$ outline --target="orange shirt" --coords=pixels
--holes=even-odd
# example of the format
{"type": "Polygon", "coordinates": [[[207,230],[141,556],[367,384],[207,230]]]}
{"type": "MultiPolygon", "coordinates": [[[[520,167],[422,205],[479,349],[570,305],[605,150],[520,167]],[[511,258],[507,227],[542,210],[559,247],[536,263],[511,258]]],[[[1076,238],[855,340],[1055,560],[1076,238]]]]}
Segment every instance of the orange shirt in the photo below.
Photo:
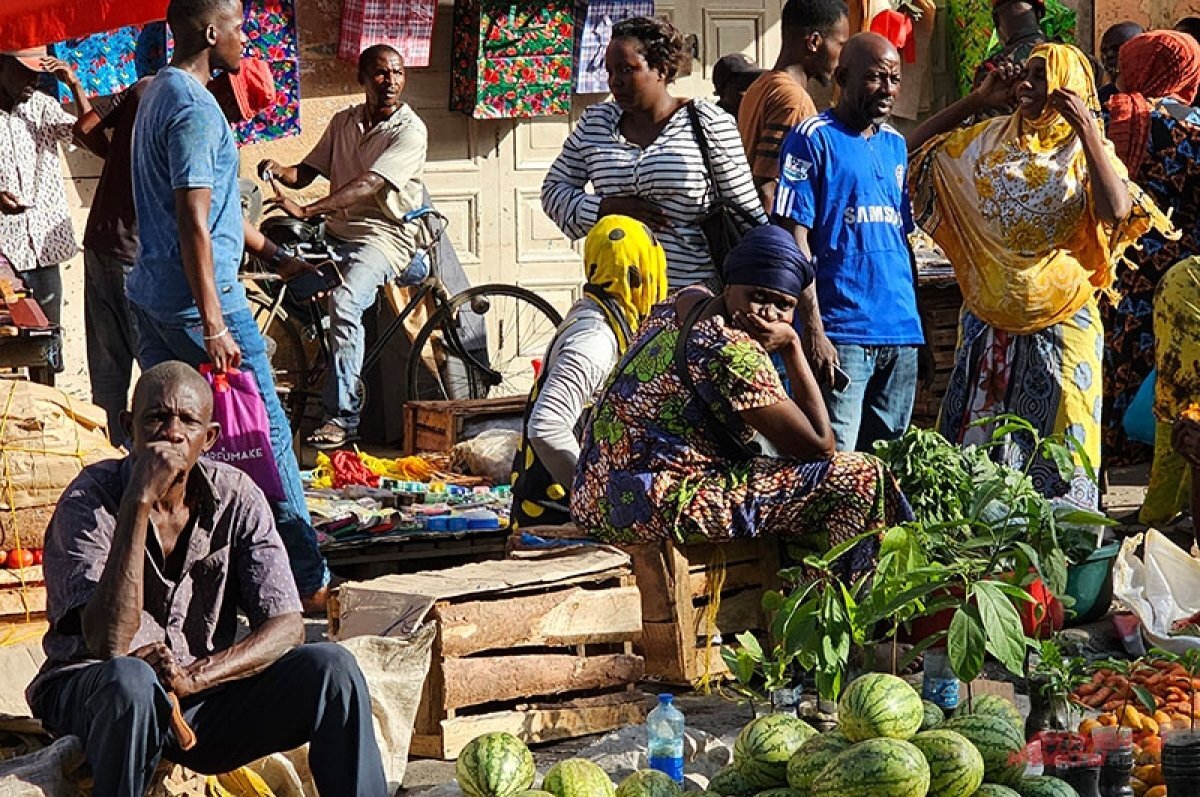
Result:
{"type": "Polygon", "coordinates": [[[771,212],[775,185],[778,179],[780,150],[784,140],[793,127],[804,119],[818,114],[814,102],[804,87],[785,72],[768,71],[756,80],[745,93],[739,111],[738,129],[759,196],[767,213],[771,212]]]}

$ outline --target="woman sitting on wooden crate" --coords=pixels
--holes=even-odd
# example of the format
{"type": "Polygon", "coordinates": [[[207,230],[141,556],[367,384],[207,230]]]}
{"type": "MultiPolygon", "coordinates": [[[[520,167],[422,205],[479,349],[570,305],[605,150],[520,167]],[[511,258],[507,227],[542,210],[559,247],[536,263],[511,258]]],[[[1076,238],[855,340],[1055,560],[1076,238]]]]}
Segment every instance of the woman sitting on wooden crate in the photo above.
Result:
{"type": "Polygon", "coordinates": [[[585,295],[572,306],[546,351],[542,371],[531,392],[524,420],[522,442],[513,464],[512,528],[563,524],[570,521],[568,491],[580,450],[577,432],[582,417],[651,308],[665,298],[667,288],[665,251],[645,223],[625,216],[615,215],[600,219],[585,240],[585,295]]]}
{"type": "MultiPolygon", "coordinates": [[[[691,287],[653,308],[597,402],[590,427],[586,428],[572,492],[572,515],[581,528],[602,540],[627,543],[699,536],[715,540],[773,534],[790,537],[819,553],[856,535],[912,517],[908,505],[879,459],[864,454],[834,453],[834,437],[822,397],[791,321],[798,298],[814,277],[813,266],[799,250],[790,234],[775,226],[751,229],[724,263],[724,292],[714,295],[702,287],[691,287]],[[769,356],[780,353],[796,398],[789,397],[769,356]],[[764,453],[752,447],[757,432],[776,453],[764,453]]],[[[838,563],[845,576],[872,567],[878,540],[868,536],[838,563]]]]}

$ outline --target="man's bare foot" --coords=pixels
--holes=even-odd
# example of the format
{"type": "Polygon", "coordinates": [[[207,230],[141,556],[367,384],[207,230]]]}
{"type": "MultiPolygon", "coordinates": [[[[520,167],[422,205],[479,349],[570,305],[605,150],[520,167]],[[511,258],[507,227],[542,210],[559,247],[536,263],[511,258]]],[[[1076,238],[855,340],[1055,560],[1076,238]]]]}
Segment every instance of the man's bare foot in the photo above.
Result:
{"type": "Polygon", "coordinates": [[[329,594],[329,587],[322,587],[316,592],[309,596],[301,598],[302,607],[304,615],[320,615],[326,612],[329,594]]]}

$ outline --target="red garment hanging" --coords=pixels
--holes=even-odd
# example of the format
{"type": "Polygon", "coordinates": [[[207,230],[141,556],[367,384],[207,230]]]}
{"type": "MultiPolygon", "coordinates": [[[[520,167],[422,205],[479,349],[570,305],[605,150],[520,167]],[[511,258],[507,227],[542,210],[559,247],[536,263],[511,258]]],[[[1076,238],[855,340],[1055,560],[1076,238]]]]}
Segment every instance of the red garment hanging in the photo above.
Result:
{"type": "Polygon", "coordinates": [[[22,0],[0,4],[0,52],[43,45],[115,29],[120,27],[165,19],[168,0],[22,0]]]}

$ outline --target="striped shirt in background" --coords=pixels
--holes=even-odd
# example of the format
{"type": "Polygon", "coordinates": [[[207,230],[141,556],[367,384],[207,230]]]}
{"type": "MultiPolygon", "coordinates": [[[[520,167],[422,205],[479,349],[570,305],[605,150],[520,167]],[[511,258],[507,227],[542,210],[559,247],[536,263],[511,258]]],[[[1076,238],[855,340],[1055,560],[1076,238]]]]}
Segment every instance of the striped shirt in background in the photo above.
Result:
{"type": "MultiPolygon", "coordinates": [[[[605,197],[634,196],[650,201],[662,208],[671,226],[655,233],[667,254],[669,287],[674,290],[717,276],[699,223],[716,198],[685,105],[676,112],[653,143],[645,150],[625,140],[617,128],[623,111],[615,102],[605,102],[586,109],[542,183],[542,208],[571,239],[583,239],[598,219],[600,200],[605,197]],[[593,192],[584,189],[590,182],[593,192]]],[[[745,210],[748,215],[761,223],[766,222],[733,118],[711,103],[696,100],[696,107],[705,133],[721,197],[745,210]]]]}
{"type": "Polygon", "coordinates": [[[739,110],[738,127],[747,157],[750,163],[754,182],[765,209],[769,212],[774,205],[774,195],[779,176],[780,151],[784,140],[794,127],[802,121],[817,114],[817,109],[806,89],[786,72],[770,71],[760,76],[745,93],[739,110]]]}

